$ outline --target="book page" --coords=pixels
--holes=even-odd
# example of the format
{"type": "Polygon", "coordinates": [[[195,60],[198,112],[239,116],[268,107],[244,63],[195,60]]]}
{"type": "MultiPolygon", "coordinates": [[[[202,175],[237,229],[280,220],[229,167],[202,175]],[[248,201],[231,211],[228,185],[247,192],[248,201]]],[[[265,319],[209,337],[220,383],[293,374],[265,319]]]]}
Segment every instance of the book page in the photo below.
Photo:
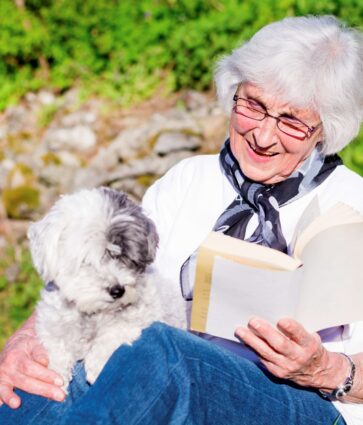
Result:
{"type": "Polygon", "coordinates": [[[295,272],[287,271],[275,271],[263,269],[259,269],[236,263],[230,260],[216,256],[214,261],[206,326],[204,332],[224,338],[235,340],[234,331],[240,325],[246,326],[252,316],[257,315],[264,318],[272,323],[276,323],[281,317],[288,316],[293,317],[299,294],[299,283],[295,276],[295,272]]]}
{"type": "Polygon", "coordinates": [[[198,250],[194,288],[191,319],[191,324],[190,326],[192,330],[196,330],[201,332],[205,332],[207,318],[208,314],[210,295],[212,280],[212,272],[215,254],[215,253],[202,245],[198,250]]]}
{"type": "Polygon", "coordinates": [[[334,326],[342,325],[363,320],[363,265],[362,261],[363,249],[363,222],[330,227],[312,238],[306,246],[302,254],[303,263],[301,292],[297,314],[297,319],[303,323],[309,331],[315,331],[334,326]]]}
{"type": "Polygon", "coordinates": [[[295,270],[301,263],[289,256],[276,250],[247,242],[216,232],[211,232],[198,250],[195,278],[191,322],[191,329],[205,332],[207,319],[209,312],[209,305],[212,282],[212,275],[215,257],[219,256],[250,267],[258,272],[259,268],[269,270],[295,270]]]}
{"type": "Polygon", "coordinates": [[[300,246],[302,263],[276,250],[236,239],[219,233],[211,233],[198,251],[191,329],[234,340],[234,331],[236,326],[246,324],[252,315],[258,315],[273,323],[285,316],[293,317],[304,325],[310,332],[363,320],[363,217],[353,209],[343,204],[338,204],[314,221],[313,213],[305,223],[309,222],[300,236],[304,241],[300,246]],[[309,228],[313,228],[306,236],[302,236],[309,228]]]}
{"type": "Polygon", "coordinates": [[[295,245],[293,249],[294,258],[301,258],[304,248],[313,237],[318,233],[332,226],[337,226],[348,223],[356,223],[363,222],[363,218],[361,214],[353,208],[341,202],[337,203],[321,215],[314,217],[314,215],[318,212],[318,208],[317,200],[313,200],[305,211],[302,218],[298,224],[299,228],[296,235],[297,236],[295,245]]]}
{"type": "Polygon", "coordinates": [[[218,232],[211,232],[201,246],[201,248],[205,248],[217,255],[234,260],[235,261],[255,267],[260,267],[268,269],[283,270],[294,270],[302,264],[290,256],[279,251],[278,250],[241,240],[218,232]]]}
{"type": "Polygon", "coordinates": [[[321,215],[321,211],[319,201],[317,196],[315,196],[305,209],[302,214],[297,224],[296,224],[294,233],[291,242],[291,252],[294,253],[296,257],[298,257],[296,254],[296,243],[299,238],[304,231],[308,228],[311,223],[321,215]]]}

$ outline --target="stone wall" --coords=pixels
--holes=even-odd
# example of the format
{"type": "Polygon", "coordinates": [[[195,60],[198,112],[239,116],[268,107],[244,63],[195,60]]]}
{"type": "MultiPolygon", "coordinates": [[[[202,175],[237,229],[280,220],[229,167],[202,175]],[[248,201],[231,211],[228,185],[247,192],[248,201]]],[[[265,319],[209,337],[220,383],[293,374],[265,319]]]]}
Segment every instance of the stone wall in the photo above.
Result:
{"type": "Polygon", "coordinates": [[[104,100],[92,99],[82,103],[76,89],[61,96],[56,96],[49,92],[29,93],[21,104],[10,107],[0,115],[0,249],[9,239],[16,240],[24,238],[29,221],[39,218],[50,206],[60,194],[74,191],[81,188],[105,185],[124,191],[137,201],[141,199],[147,187],[181,159],[201,153],[217,152],[227,133],[227,119],[216,103],[212,94],[205,94],[189,91],[167,98],[155,98],[126,111],[104,100]]]}

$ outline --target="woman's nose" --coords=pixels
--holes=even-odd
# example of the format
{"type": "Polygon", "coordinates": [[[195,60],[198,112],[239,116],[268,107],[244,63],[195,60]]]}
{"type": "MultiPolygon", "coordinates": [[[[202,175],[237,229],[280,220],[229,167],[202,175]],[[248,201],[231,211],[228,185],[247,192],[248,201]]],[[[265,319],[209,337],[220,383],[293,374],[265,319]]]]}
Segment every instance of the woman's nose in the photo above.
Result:
{"type": "Polygon", "coordinates": [[[275,119],[271,117],[267,117],[262,121],[260,121],[260,125],[255,129],[253,133],[256,145],[262,148],[266,149],[274,145],[278,142],[277,129],[277,123],[275,119]]]}

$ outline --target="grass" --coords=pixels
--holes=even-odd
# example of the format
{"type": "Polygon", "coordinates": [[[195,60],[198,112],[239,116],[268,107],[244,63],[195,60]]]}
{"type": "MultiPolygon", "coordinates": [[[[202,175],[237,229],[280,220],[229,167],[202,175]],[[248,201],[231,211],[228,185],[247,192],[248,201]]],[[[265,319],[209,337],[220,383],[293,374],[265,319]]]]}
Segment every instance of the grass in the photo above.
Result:
{"type": "Polygon", "coordinates": [[[5,249],[0,259],[0,351],[8,338],[30,315],[39,297],[40,288],[42,287],[42,282],[33,267],[29,250],[24,246],[18,246],[5,249]]]}

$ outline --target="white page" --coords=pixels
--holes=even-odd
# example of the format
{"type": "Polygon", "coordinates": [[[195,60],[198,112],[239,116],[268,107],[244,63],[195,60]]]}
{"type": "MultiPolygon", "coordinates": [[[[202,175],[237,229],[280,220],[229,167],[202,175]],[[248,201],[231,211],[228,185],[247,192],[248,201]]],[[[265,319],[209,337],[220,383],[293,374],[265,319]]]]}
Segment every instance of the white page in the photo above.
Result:
{"type": "Polygon", "coordinates": [[[313,331],[363,320],[363,222],[332,227],[324,231],[309,242],[304,250],[302,257],[304,264],[302,268],[304,282],[302,287],[298,317],[305,325],[307,329],[313,331]]]}
{"type": "Polygon", "coordinates": [[[297,241],[300,236],[308,227],[315,219],[321,215],[321,211],[319,201],[317,196],[315,196],[305,209],[295,227],[295,231],[291,243],[291,250],[293,254],[295,251],[295,246],[297,241]]]}
{"type": "Polygon", "coordinates": [[[257,315],[264,318],[274,324],[282,317],[293,317],[299,290],[299,284],[296,278],[300,273],[288,271],[272,271],[248,267],[220,257],[215,257],[212,275],[212,281],[206,328],[206,333],[234,340],[234,332],[237,326],[247,324],[251,316],[257,315]]]}

